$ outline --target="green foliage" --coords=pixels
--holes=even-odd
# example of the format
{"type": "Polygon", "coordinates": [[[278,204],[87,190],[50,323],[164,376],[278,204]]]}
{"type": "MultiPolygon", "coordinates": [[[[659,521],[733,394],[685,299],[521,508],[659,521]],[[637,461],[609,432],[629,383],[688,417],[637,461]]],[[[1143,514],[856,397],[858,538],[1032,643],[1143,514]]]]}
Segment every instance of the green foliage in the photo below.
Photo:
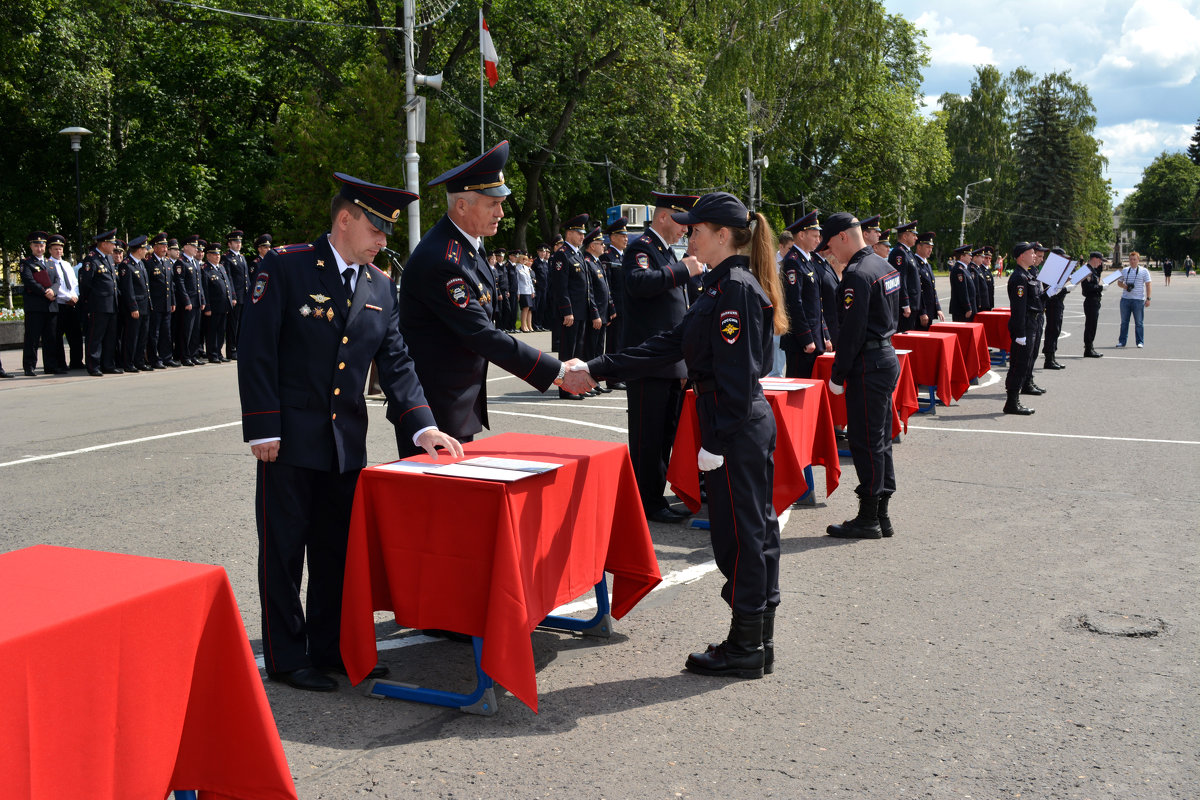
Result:
{"type": "Polygon", "coordinates": [[[1196,219],[1200,208],[1200,166],[1192,162],[1185,154],[1164,152],[1147,168],[1135,191],[1125,200],[1122,223],[1136,232],[1136,249],[1156,258],[1170,257],[1178,260],[1196,251],[1197,231],[1196,219]]]}

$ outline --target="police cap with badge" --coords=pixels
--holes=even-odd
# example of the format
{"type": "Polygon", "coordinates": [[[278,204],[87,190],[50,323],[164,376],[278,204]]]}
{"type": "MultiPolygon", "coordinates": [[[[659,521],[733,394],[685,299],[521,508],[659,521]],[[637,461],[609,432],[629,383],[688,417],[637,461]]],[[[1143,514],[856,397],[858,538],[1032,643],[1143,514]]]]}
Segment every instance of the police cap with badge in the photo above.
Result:
{"type": "Polygon", "coordinates": [[[506,186],[503,170],[509,155],[510,143],[506,140],[501,142],[485,153],[443,173],[428,183],[429,187],[443,185],[447,193],[476,192],[487,196],[503,198],[511,194],[511,190],[506,186]]]}
{"type": "Polygon", "coordinates": [[[881,218],[881,214],[877,214],[865,218],[860,221],[860,228],[863,230],[867,230],[879,232],[882,236],[883,232],[879,223],[881,218]]]}
{"type": "Polygon", "coordinates": [[[626,234],[628,233],[627,229],[628,221],[626,217],[622,216],[604,228],[604,232],[610,236],[617,235],[626,234]]]}
{"type": "Polygon", "coordinates": [[[897,236],[907,233],[911,233],[915,234],[918,223],[915,219],[902,225],[899,225],[894,229],[897,236]]]}
{"type": "Polygon", "coordinates": [[[695,195],[671,194],[659,192],[651,192],[656,208],[665,208],[673,210],[675,212],[685,212],[694,207],[700,198],[695,195]]]}
{"type": "Polygon", "coordinates": [[[794,234],[804,230],[821,230],[821,226],[818,219],[818,212],[814,210],[799,218],[786,227],[786,230],[794,234]]]}
{"type": "Polygon", "coordinates": [[[602,237],[603,230],[600,226],[596,226],[589,231],[585,236],[583,243],[584,248],[588,246],[602,237]]]}
{"type": "Polygon", "coordinates": [[[567,220],[564,224],[564,228],[569,231],[574,231],[582,233],[587,233],[587,224],[591,216],[583,212],[567,220]]]}
{"type": "Polygon", "coordinates": [[[349,201],[361,210],[372,225],[385,234],[389,235],[393,233],[394,225],[399,219],[401,210],[411,202],[418,199],[418,195],[404,190],[370,183],[341,172],[334,172],[333,177],[342,184],[338,195],[349,201]]]}
{"type": "Polygon", "coordinates": [[[927,231],[917,235],[917,244],[927,244],[932,246],[935,235],[935,231],[927,231]]]}
{"type": "Polygon", "coordinates": [[[104,232],[99,233],[92,237],[92,241],[94,244],[107,243],[116,243],[117,230],[115,228],[104,232]]]}
{"type": "Polygon", "coordinates": [[[145,235],[139,235],[128,242],[127,247],[127,251],[132,254],[139,249],[143,248],[147,245],[148,237],[145,235]]]}

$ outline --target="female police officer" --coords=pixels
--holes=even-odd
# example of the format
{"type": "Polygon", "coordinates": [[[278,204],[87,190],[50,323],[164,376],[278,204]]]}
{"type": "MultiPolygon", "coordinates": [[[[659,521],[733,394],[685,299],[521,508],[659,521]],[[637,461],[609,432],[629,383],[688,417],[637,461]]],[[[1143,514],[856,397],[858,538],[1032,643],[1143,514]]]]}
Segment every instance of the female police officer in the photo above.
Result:
{"type": "Polygon", "coordinates": [[[789,329],[775,259],[774,236],[764,216],[752,213],[732,194],[722,192],[703,195],[691,210],[671,215],[676,222],[690,226],[688,265],[698,273],[702,262],[713,266],[704,276],[700,295],[677,326],[621,353],[600,356],[572,368],[587,368],[594,378],[627,379],[646,377],[683,357],[696,392],[701,438],[698,466],[705,474],[714,555],[726,582],[721,593],[732,609],[732,624],[726,641],[688,657],[686,669],[704,675],[757,678],[772,670],[774,614],[780,599],[778,580],[780,545],[778,524],[771,501],[776,425],[758,380],[772,368],[773,336],[789,329]]]}

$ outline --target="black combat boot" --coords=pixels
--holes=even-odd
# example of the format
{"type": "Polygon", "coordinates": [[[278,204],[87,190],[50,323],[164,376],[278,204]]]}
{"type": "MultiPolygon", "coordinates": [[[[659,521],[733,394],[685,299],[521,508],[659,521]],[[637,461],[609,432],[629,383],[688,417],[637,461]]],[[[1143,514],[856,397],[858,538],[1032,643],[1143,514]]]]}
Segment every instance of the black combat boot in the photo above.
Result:
{"type": "Polygon", "coordinates": [[[1089,345],[1085,348],[1084,357],[1089,358],[1102,358],[1104,355],[1096,351],[1093,347],[1089,345]]]}
{"type": "Polygon", "coordinates": [[[893,536],[895,532],[889,516],[888,510],[891,494],[882,494],[879,498],[877,515],[883,538],[889,538],[893,536]]]}
{"type": "Polygon", "coordinates": [[[709,648],[706,652],[689,654],[685,667],[690,671],[702,675],[744,678],[760,678],[764,675],[763,614],[743,615],[734,613],[727,639],[720,644],[709,648]]]}
{"type": "Polygon", "coordinates": [[[771,674],[774,670],[774,642],[773,638],[776,613],[776,607],[768,607],[763,614],[762,633],[762,639],[764,655],[763,670],[765,674],[771,674]]]}
{"type": "Polygon", "coordinates": [[[839,538],[880,539],[883,535],[878,518],[878,507],[880,498],[876,496],[859,496],[859,509],[857,517],[839,524],[833,524],[827,527],[827,534],[839,538]]]}
{"type": "Polygon", "coordinates": [[[1065,365],[1060,364],[1054,357],[1047,357],[1044,362],[1043,368],[1051,370],[1061,370],[1066,368],[1065,365]]]}
{"type": "Polygon", "coordinates": [[[1046,393],[1046,390],[1037,385],[1031,380],[1026,382],[1020,391],[1020,394],[1031,395],[1041,395],[1046,393]]]}
{"type": "Polygon", "coordinates": [[[1007,396],[1007,401],[1002,412],[1006,414],[1027,415],[1035,414],[1034,410],[1024,406],[1019,402],[1019,392],[1009,392],[1007,396]]]}

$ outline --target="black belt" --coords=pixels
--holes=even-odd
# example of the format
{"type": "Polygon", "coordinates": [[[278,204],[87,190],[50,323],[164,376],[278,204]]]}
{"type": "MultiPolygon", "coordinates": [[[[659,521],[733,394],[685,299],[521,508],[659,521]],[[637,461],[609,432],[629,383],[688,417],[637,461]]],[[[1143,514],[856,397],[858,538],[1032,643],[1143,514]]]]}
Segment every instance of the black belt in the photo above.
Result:
{"type": "Polygon", "coordinates": [[[862,347],[862,351],[867,351],[879,349],[886,347],[890,347],[892,344],[890,337],[882,339],[870,340],[865,341],[862,347]]]}
{"type": "Polygon", "coordinates": [[[695,393],[699,396],[714,391],[716,387],[716,383],[715,379],[703,379],[693,381],[693,386],[695,393]]]}

